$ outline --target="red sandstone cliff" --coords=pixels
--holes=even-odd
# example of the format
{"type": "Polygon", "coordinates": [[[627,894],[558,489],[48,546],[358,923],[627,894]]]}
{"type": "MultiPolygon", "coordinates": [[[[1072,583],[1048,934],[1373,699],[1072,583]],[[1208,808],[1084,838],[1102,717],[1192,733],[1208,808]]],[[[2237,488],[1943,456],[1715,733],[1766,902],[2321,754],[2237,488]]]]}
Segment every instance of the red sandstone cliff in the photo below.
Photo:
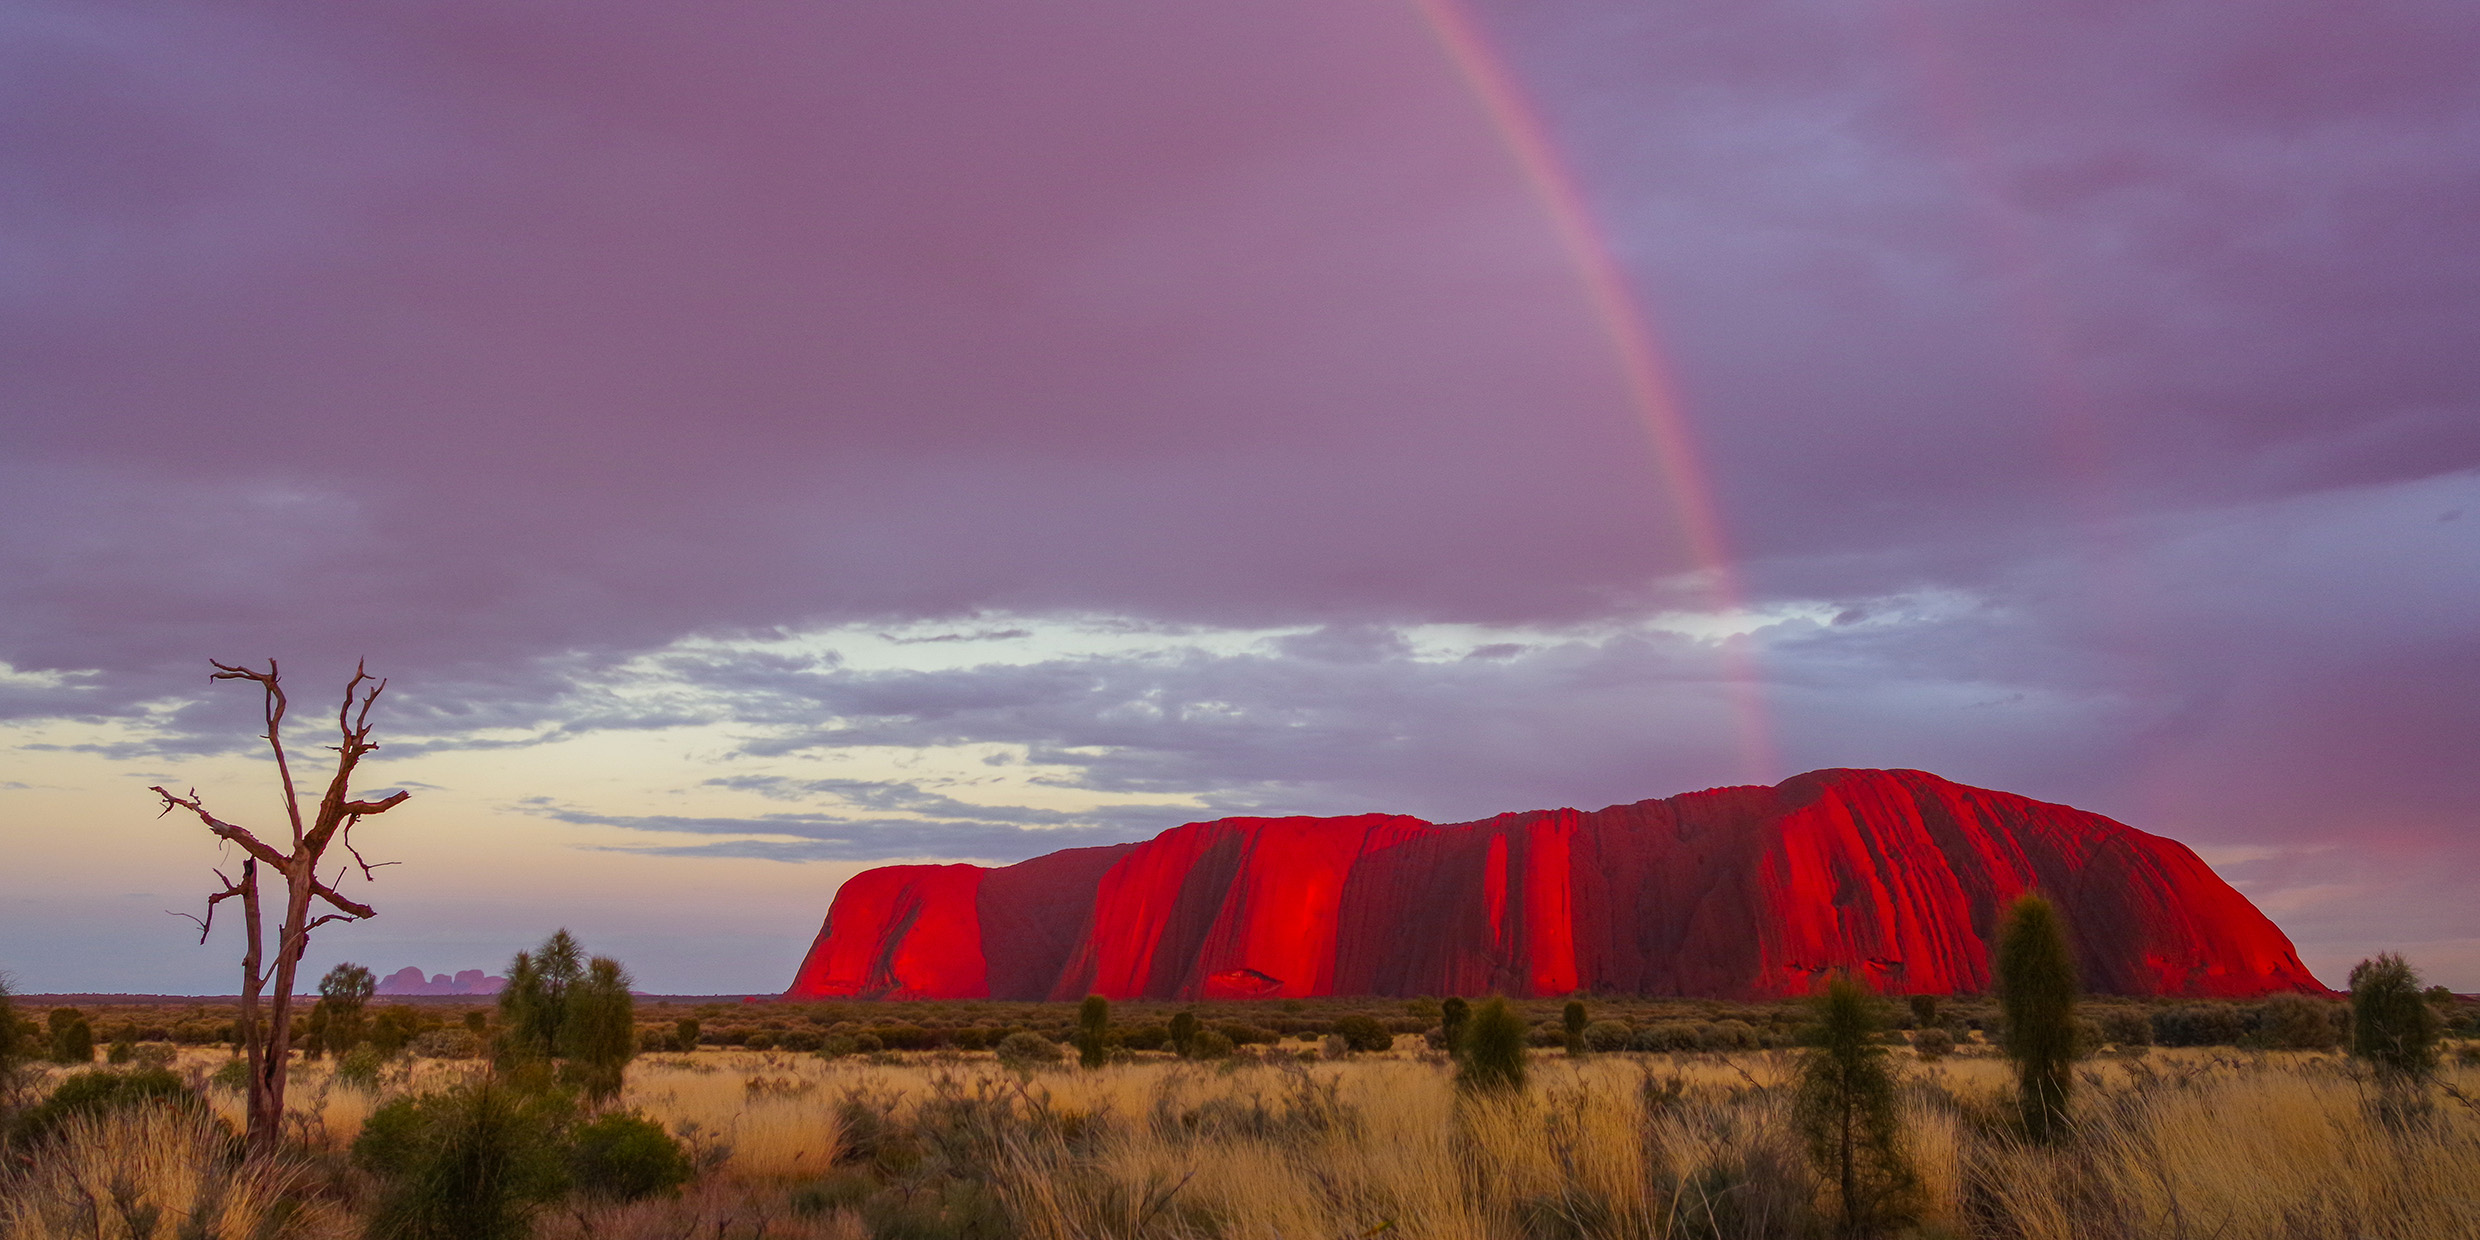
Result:
{"type": "Polygon", "coordinates": [[[1069,850],[993,870],[967,865],[888,866],[862,873],[844,885],[786,997],[983,998],[1230,998],[1365,994],[1559,995],[1575,990],[1753,999],[1806,993],[1821,972],[1849,966],[1889,993],[1985,991],[1989,938],[2003,902],[2036,886],[2057,901],[2072,931],[2088,988],[2107,993],[2224,996],[2319,988],[2282,931],[2182,845],[2080,810],[1956,784],[1919,771],[1824,770],[1768,787],[1723,788],[1604,809],[1537,811],[1442,827],[1402,816],[1239,818],[1183,825],[1140,844],[1069,850]]]}

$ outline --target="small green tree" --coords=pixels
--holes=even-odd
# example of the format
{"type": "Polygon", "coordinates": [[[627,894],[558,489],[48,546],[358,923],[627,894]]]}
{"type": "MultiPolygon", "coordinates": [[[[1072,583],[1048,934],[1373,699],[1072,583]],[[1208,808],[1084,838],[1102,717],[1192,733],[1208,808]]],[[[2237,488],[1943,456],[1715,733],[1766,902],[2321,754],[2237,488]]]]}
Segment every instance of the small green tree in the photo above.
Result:
{"type": "Polygon", "coordinates": [[[698,1047],[701,1030],[700,1022],[694,1016],[678,1019],[675,1025],[674,1039],[678,1050],[682,1052],[692,1052],[698,1047]]]}
{"type": "Polygon", "coordinates": [[[1878,999],[1864,984],[1846,974],[1838,974],[1815,1000],[1813,1046],[1801,1063],[1794,1113],[1813,1164],[1835,1188],[1841,1232],[1846,1235],[1868,1235],[1910,1218],[1917,1180],[1902,1150],[1893,1071],[1888,1051],[1876,1036],[1884,1024],[1878,999]]]}
{"type": "Polygon", "coordinates": [[[2386,953],[2355,965],[2349,976],[2351,1015],[2351,1054],[2368,1063],[2385,1082],[2398,1086],[2422,1082],[2436,1069],[2442,1022],[2422,995],[2419,976],[2400,954],[2386,953]]]}
{"type": "Polygon", "coordinates": [[[1562,1021],[1564,1048],[1569,1057],[1580,1057],[1588,1051],[1583,1034],[1590,1022],[1586,1006],[1580,999],[1569,999],[1562,1011],[1562,1021]]]}
{"type": "Polygon", "coordinates": [[[321,996],[310,1015],[317,1046],[327,1052],[341,1054],[363,1041],[367,1035],[364,1020],[365,1007],[375,993],[376,980],[371,970],[346,961],[333,967],[321,978],[318,988],[321,996]]]}
{"type": "Polygon", "coordinates": [[[92,1064],[94,1056],[94,1037],[91,1025],[82,1013],[73,1008],[59,1008],[52,1011],[48,1016],[49,1056],[54,1063],[80,1066],[92,1064]]]}
{"type": "Polygon", "coordinates": [[[2019,1104],[2028,1136],[2045,1142],[2059,1133],[2067,1119],[2072,1085],[2072,1066],[2078,1042],[2075,1007],[2080,986],[2063,922],[2049,901],[2029,892],[2010,903],[2002,920],[1992,968],[2004,1018],[2004,1049],[2017,1067],[2019,1104]]]}
{"type": "Polygon", "coordinates": [[[497,1001],[507,1033],[509,1052],[519,1058],[550,1059],[559,1054],[562,1021],[567,1013],[567,991],[585,975],[586,960],[580,943],[563,927],[532,952],[519,952],[511,963],[507,982],[497,1001]]]}
{"type": "MultiPolygon", "coordinates": [[[[618,1094],[627,1065],[637,1052],[631,980],[622,964],[605,956],[588,958],[579,942],[563,927],[532,952],[519,952],[510,963],[509,981],[498,999],[503,1028],[497,1052],[504,1066],[536,1064],[556,1067],[560,1078],[583,1089],[590,1099],[602,1101],[618,1094]]],[[[687,1021],[688,1031],[694,1040],[695,1021],[687,1021]]]]}
{"type": "Polygon", "coordinates": [[[1526,1080],[1526,1023],[1504,998],[1493,997],[1474,1010],[1462,1031],[1463,1052],[1456,1080],[1460,1087],[1481,1092],[1519,1091],[1526,1080]]]}
{"type": "Polygon", "coordinates": [[[1183,1057],[1189,1057],[1193,1054],[1194,1041],[1200,1031],[1200,1022],[1193,1012],[1182,1011],[1171,1017],[1168,1028],[1170,1044],[1176,1053],[1183,1057]]]}
{"type": "Polygon", "coordinates": [[[1109,1050],[1107,1039],[1109,1020],[1109,1002],[1100,994],[1089,994],[1080,1005],[1078,1017],[1078,1032],[1075,1039],[1081,1066],[1087,1069],[1100,1068],[1108,1062],[1109,1050]]]}
{"type": "Polygon", "coordinates": [[[1448,1054],[1461,1057],[1463,1036],[1471,1015],[1471,1008],[1468,1002],[1460,997],[1448,997],[1441,1003],[1440,1037],[1448,1054]]]}
{"type": "Polygon", "coordinates": [[[631,978],[617,960],[595,956],[588,964],[584,976],[567,988],[564,1013],[560,1021],[560,1052],[566,1063],[566,1076],[596,1102],[610,1099],[619,1093],[627,1066],[637,1051],[631,978]]]}

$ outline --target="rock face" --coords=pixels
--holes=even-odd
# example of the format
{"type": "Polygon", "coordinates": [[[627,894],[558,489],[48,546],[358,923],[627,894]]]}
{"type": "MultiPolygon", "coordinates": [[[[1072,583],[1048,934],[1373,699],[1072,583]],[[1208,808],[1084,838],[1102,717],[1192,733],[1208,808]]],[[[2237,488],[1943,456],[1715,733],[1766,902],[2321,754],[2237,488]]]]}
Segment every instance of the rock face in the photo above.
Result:
{"type": "Polygon", "coordinates": [[[1140,844],[1067,850],[994,870],[968,865],[887,866],[845,883],[786,997],[1074,999],[1086,996],[1201,999],[1351,995],[1558,995],[1575,991],[1752,999],[1806,994],[1824,972],[1850,967],[1886,993],[1976,993],[1989,988],[1988,947],[2004,902],[2036,887],[2061,907],[2089,990],[2136,995],[2235,996],[2320,988],[2283,932],[2182,845],[2073,808],[1956,784],[1920,771],[1820,770],[1767,787],[1721,788],[1589,812],[1542,810],[1441,827],[1403,816],[1238,818],[1183,825],[1140,844]]]}

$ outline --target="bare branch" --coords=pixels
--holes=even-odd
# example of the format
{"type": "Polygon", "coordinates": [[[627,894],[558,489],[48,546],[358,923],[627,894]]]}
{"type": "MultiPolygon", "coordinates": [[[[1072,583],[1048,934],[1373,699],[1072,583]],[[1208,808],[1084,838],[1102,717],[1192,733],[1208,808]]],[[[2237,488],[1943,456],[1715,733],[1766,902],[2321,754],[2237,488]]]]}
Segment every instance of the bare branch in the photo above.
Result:
{"type": "Polygon", "coordinates": [[[374,918],[377,912],[372,907],[341,895],[331,886],[311,876],[310,882],[313,894],[325,900],[333,906],[354,918],[374,918]]]}
{"type": "Polygon", "coordinates": [[[404,864],[396,861],[377,863],[369,863],[358,851],[350,840],[350,831],[355,822],[348,821],[339,835],[337,841],[344,846],[364,875],[365,881],[372,881],[375,877],[375,868],[404,864]]]}
{"type": "Polygon", "coordinates": [[[159,785],[150,788],[165,801],[159,817],[177,807],[191,811],[216,835],[241,845],[252,857],[280,868],[287,858],[261,841],[248,829],[219,820],[204,808],[195,790],[186,798],[177,796],[159,785]]]}
{"type": "Polygon", "coordinates": [[[353,915],[342,913],[331,913],[321,915],[311,921],[301,930],[299,938],[306,942],[309,932],[321,925],[331,922],[347,922],[360,919],[353,915]]]}

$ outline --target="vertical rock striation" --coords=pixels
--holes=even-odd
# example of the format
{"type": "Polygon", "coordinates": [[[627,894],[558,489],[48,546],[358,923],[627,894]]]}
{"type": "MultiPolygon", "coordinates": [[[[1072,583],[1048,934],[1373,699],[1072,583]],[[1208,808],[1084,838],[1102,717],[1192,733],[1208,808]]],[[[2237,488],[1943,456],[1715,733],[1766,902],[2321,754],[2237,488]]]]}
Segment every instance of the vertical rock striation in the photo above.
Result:
{"type": "Polygon", "coordinates": [[[843,886],[787,998],[1208,998],[1600,992],[1754,999],[1805,994],[1823,972],[1848,967],[1888,993],[1974,993],[1988,988],[1988,944],[2002,904],[2027,888],[2044,890],[2067,916],[2088,988],[2105,993],[2216,996],[2320,989],[2280,929],[2182,845],[2073,808],[1956,784],[1921,771],[1820,770],[1766,787],[1721,788],[1589,812],[1540,810],[1444,827],[1397,815],[1226,819],[1180,826],[1143,843],[1062,851],[998,869],[961,865],[888,866],[862,873],[843,886]]]}

